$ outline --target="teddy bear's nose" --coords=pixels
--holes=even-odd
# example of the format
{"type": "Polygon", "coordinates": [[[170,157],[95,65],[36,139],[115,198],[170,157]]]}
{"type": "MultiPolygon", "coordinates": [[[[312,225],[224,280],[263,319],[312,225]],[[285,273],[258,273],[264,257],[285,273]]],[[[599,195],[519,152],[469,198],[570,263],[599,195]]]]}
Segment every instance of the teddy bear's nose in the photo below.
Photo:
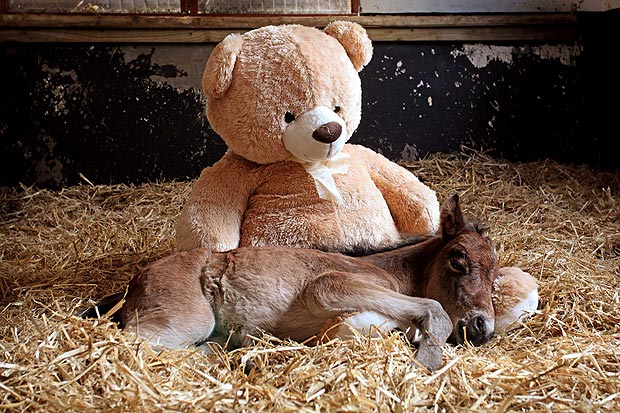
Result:
{"type": "Polygon", "coordinates": [[[320,126],[313,132],[312,137],[316,140],[320,142],[329,144],[335,142],[340,136],[342,132],[342,128],[340,124],[336,122],[330,122],[320,126]]]}

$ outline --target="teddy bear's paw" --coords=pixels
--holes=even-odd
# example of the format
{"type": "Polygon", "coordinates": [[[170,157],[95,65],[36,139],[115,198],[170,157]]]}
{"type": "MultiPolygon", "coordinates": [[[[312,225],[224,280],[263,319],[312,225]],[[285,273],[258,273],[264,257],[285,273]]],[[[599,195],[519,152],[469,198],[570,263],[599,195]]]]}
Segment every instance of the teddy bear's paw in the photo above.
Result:
{"type": "Polygon", "coordinates": [[[502,333],[516,326],[517,322],[521,321],[537,309],[539,300],[537,283],[536,279],[526,272],[517,267],[504,267],[499,270],[499,275],[494,284],[493,289],[493,302],[495,310],[495,334],[502,333]]]}

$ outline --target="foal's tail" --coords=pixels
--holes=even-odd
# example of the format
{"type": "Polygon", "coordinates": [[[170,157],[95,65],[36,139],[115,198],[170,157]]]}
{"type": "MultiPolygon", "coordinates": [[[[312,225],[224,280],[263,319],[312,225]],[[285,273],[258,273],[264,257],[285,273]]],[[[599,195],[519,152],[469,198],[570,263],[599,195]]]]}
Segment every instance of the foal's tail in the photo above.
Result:
{"type": "Polygon", "coordinates": [[[88,318],[100,318],[106,316],[110,317],[110,320],[114,322],[121,323],[120,310],[125,300],[126,291],[120,292],[103,297],[99,302],[93,306],[89,306],[78,311],[78,316],[85,319],[88,318]]]}

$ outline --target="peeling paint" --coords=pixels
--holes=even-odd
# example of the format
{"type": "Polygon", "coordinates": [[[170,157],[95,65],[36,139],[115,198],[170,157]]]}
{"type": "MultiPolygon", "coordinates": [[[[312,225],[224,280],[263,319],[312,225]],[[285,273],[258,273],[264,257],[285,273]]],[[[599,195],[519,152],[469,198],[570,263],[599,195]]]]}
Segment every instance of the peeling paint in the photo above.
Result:
{"type": "Polygon", "coordinates": [[[47,78],[44,78],[42,84],[52,98],[50,101],[54,113],[58,115],[68,115],[69,111],[68,107],[70,106],[69,100],[75,100],[81,92],[82,87],[77,77],[77,73],[73,70],[61,70],[58,68],[53,68],[44,63],[41,66],[41,71],[47,74],[47,78]],[[71,83],[67,82],[70,78],[71,83]],[[63,84],[63,79],[66,79],[63,84]]]}
{"type": "Polygon", "coordinates": [[[418,159],[419,159],[419,155],[418,150],[415,145],[410,145],[409,143],[405,143],[404,147],[401,152],[400,155],[400,160],[403,164],[412,163],[418,159]]]}
{"type": "Polygon", "coordinates": [[[502,46],[478,44],[465,44],[462,48],[453,50],[451,54],[454,58],[465,55],[476,68],[481,68],[486,67],[491,61],[499,61],[511,66],[513,62],[513,52],[514,48],[511,46],[502,46]]]}
{"type": "MultiPolygon", "coordinates": [[[[6,99],[0,100],[0,151],[7,159],[0,167],[0,185],[13,185],[18,182],[56,188],[78,183],[82,174],[95,183],[141,182],[159,180],[166,178],[179,179],[197,175],[203,167],[219,159],[225,150],[225,144],[208,126],[204,113],[204,97],[192,87],[183,90],[167,81],[153,78],[188,79],[173,63],[180,61],[185,65],[184,57],[160,54],[160,63],[152,62],[156,48],[135,48],[136,55],[126,57],[119,47],[103,46],[45,46],[0,49],[0,71],[5,79],[12,79],[5,85],[6,99]]],[[[193,70],[192,78],[198,78],[203,68],[193,70]]],[[[204,52],[207,45],[198,47],[204,52]]]]}
{"type": "Polygon", "coordinates": [[[397,76],[402,75],[406,73],[406,69],[403,67],[403,63],[400,59],[396,64],[395,76],[397,76]]]}
{"type": "MultiPolygon", "coordinates": [[[[34,168],[36,175],[36,184],[42,184],[52,182],[56,185],[60,186],[64,184],[65,182],[63,165],[61,160],[53,158],[53,150],[57,144],[51,136],[41,136],[40,139],[41,146],[46,147],[47,152],[40,158],[31,155],[34,162],[34,168]]],[[[25,155],[36,153],[38,148],[32,148],[28,147],[25,151],[25,155]]]]}
{"type": "Polygon", "coordinates": [[[498,61],[504,63],[509,66],[513,64],[515,56],[529,55],[533,54],[544,60],[556,60],[565,65],[570,66],[575,66],[575,58],[581,55],[583,48],[582,44],[566,45],[557,45],[525,46],[516,47],[512,46],[503,46],[479,44],[467,44],[459,48],[451,51],[451,55],[455,58],[462,56],[467,57],[474,67],[479,69],[487,66],[493,61],[498,61]]]}
{"type": "Polygon", "coordinates": [[[531,50],[537,56],[544,60],[558,60],[563,64],[569,66],[574,66],[576,57],[580,56],[583,51],[583,46],[579,43],[574,45],[544,45],[537,47],[532,47],[531,50]]]}
{"type": "Polygon", "coordinates": [[[201,82],[204,66],[212,49],[212,45],[189,45],[159,45],[156,49],[149,45],[133,45],[119,48],[119,52],[123,53],[127,62],[134,61],[142,55],[149,55],[154,68],[157,68],[158,73],[150,75],[150,79],[156,82],[170,85],[181,91],[192,89],[199,91],[201,90],[201,82]],[[178,56],[183,56],[183,59],[179,59],[178,56]]]}

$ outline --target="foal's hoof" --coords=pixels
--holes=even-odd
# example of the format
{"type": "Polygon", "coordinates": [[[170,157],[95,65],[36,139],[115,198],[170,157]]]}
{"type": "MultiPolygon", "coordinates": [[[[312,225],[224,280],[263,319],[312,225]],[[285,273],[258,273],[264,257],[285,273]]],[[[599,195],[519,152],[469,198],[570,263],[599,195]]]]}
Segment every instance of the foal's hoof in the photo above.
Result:
{"type": "Polygon", "coordinates": [[[243,371],[246,376],[249,375],[252,371],[256,371],[257,372],[259,370],[257,364],[251,360],[246,360],[245,364],[241,364],[241,361],[237,359],[232,359],[229,365],[231,370],[235,370],[240,368],[243,367],[243,371]]]}
{"type": "Polygon", "coordinates": [[[443,352],[442,347],[435,344],[436,343],[428,344],[423,341],[419,344],[416,355],[416,360],[429,371],[432,372],[442,367],[442,358],[443,352]]]}

